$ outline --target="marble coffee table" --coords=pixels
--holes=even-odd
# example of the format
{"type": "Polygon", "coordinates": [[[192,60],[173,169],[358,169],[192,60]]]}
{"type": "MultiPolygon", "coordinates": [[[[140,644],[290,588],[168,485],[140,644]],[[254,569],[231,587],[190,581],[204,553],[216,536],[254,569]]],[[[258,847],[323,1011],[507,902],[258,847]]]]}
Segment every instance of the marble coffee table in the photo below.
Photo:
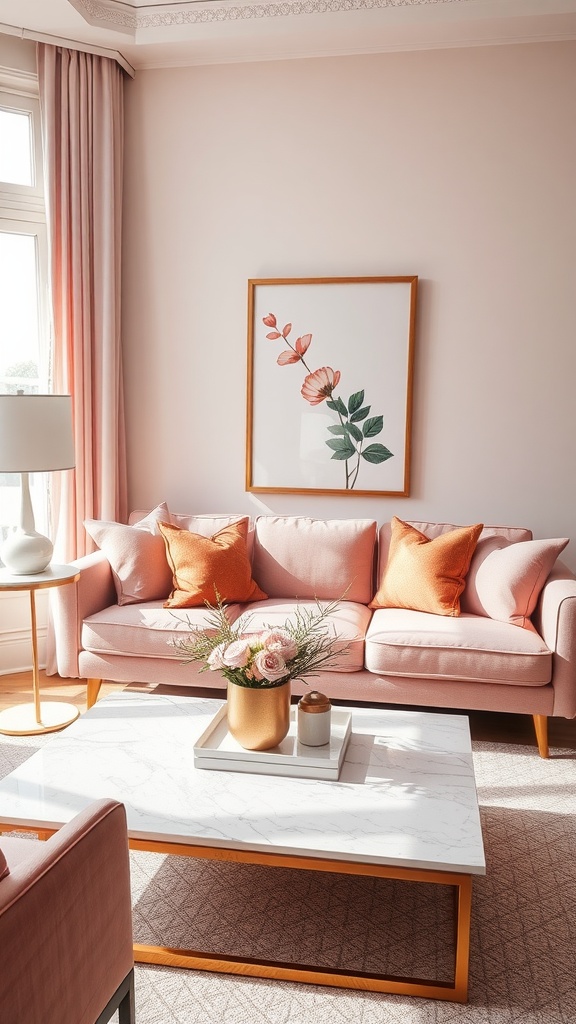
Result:
{"type": "Polygon", "coordinates": [[[126,805],[131,849],[352,875],[364,875],[451,886],[455,893],[456,939],[453,981],[409,979],[311,966],[239,959],[219,953],[136,945],[136,961],[465,1002],[467,998],[472,877],[486,872],[467,717],[393,710],[353,709],[352,734],[338,781],[258,775],[194,768],[193,745],[222,704],[219,700],[124,691],[107,697],[0,782],[0,831],[16,828],[52,834],[92,800],[104,796],[116,798],[126,805]]]}

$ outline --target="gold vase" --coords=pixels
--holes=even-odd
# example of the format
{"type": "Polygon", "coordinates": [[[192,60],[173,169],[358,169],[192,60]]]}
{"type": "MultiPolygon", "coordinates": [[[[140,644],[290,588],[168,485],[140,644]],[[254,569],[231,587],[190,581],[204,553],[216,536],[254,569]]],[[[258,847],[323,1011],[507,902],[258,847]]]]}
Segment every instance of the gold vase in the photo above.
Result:
{"type": "Polygon", "coordinates": [[[279,686],[260,688],[244,687],[228,681],[227,692],[227,714],[229,731],[241,746],[248,750],[267,750],[276,746],[288,734],[290,723],[290,708],[291,688],[290,679],[279,686]]]}

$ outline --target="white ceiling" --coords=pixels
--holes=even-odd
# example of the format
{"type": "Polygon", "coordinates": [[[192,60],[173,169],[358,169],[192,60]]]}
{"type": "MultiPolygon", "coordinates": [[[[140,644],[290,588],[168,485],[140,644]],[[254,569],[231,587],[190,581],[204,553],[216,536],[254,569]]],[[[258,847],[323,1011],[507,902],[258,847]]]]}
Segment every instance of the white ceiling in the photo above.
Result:
{"type": "Polygon", "coordinates": [[[171,0],[0,0],[0,31],[35,38],[43,34],[118,51],[135,69],[236,61],[379,52],[453,46],[576,39],[576,0],[171,0]]]}

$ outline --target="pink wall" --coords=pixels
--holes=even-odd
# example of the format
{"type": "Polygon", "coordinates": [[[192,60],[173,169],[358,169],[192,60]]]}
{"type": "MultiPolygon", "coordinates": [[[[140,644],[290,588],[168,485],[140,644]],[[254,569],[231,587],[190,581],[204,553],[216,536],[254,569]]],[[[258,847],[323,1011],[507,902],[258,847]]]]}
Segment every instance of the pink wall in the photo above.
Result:
{"type": "Polygon", "coordinates": [[[148,507],[165,498],[174,511],[266,511],[342,517],[366,516],[527,525],[539,536],[573,536],[565,558],[576,567],[575,385],[576,205],[574,198],[576,162],[576,43],[555,43],[146,71],[127,83],[124,332],[131,505],[148,507]],[[412,496],[408,499],[247,494],[244,489],[246,342],[246,283],[248,278],[366,275],[419,274],[420,280],[413,427],[412,496]]]}

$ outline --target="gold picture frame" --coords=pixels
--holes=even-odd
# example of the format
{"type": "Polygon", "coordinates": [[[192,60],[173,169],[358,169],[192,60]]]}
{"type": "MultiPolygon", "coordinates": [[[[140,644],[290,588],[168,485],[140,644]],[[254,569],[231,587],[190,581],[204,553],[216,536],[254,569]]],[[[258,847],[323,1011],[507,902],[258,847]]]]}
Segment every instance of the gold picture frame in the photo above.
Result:
{"type": "Polygon", "coordinates": [[[248,492],[409,497],[414,347],[418,277],[414,276],[287,279],[252,279],[248,281],[248,345],[246,446],[246,488],[248,492]]]}

